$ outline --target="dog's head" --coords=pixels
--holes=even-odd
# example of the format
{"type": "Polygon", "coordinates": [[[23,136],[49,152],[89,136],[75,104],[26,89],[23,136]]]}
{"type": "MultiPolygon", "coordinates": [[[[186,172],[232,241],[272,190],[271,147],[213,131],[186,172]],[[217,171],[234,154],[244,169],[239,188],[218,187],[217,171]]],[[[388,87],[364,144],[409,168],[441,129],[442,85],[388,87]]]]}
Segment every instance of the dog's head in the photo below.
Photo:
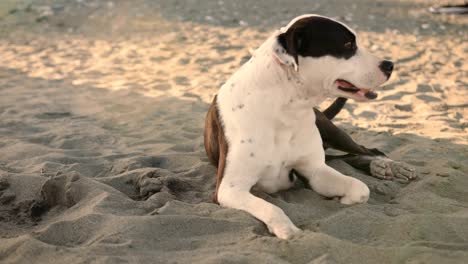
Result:
{"type": "Polygon", "coordinates": [[[354,99],[358,101],[364,101],[378,97],[374,89],[388,80],[393,70],[393,62],[380,59],[356,44],[356,35],[348,26],[332,19],[316,15],[304,15],[294,19],[285,27],[281,29],[278,37],[278,47],[275,48],[274,53],[279,62],[294,69],[306,85],[314,89],[321,89],[316,91],[331,97],[345,97],[354,99]]]}

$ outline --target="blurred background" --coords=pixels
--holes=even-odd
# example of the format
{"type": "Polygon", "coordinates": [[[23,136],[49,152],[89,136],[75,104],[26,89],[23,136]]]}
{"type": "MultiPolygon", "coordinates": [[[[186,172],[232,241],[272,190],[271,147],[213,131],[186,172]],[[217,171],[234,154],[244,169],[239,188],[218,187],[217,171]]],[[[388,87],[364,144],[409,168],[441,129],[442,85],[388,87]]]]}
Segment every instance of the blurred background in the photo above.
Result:
{"type": "MultiPolygon", "coordinates": [[[[150,96],[174,96],[182,98],[198,98],[208,103],[223,82],[244,62],[249,58],[249,50],[254,49],[274,30],[285,24],[295,16],[306,13],[317,13],[343,21],[359,32],[359,40],[362,45],[378,55],[396,62],[396,70],[389,85],[379,94],[384,100],[370,104],[372,109],[394,106],[383,101],[390,100],[405,110],[411,102],[416,114],[422,114],[418,120],[427,119],[427,104],[449,103],[453,99],[457,100],[466,95],[467,16],[429,13],[429,7],[445,4],[459,4],[463,1],[396,0],[322,1],[291,0],[287,2],[276,0],[255,1],[163,0],[106,1],[96,0],[3,0],[0,4],[0,26],[2,65],[25,73],[29,76],[52,80],[66,79],[74,85],[88,84],[96,87],[114,90],[127,89],[150,96]]],[[[450,111],[446,114],[452,117],[451,125],[466,127],[466,120],[454,111],[450,111]]],[[[353,110],[348,108],[349,114],[353,114],[353,110]]],[[[389,119],[381,122],[395,122],[389,119]]],[[[372,120],[377,117],[370,114],[372,120]]]]}

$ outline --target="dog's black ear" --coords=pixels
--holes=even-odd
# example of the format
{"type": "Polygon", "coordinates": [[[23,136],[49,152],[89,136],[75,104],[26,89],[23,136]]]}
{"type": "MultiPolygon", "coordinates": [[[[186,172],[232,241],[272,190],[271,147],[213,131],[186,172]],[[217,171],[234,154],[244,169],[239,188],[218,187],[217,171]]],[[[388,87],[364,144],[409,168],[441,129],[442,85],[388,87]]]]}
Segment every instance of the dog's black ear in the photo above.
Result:
{"type": "Polygon", "coordinates": [[[275,50],[275,54],[279,61],[283,64],[288,65],[292,67],[297,71],[299,66],[298,59],[298,50],[302,42],[300,36],[293,31],[289,31],[282,33],[278,36],[278,44],[275,50]]]}

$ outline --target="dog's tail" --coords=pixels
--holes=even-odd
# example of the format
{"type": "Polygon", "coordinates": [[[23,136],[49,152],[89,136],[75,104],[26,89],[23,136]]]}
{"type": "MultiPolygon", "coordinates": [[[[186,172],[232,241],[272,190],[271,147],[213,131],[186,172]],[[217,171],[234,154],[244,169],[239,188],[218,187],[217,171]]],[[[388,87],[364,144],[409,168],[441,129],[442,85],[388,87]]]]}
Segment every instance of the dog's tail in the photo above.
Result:
{"type": "Polygon", "coordinates": [[[332,120],[341,110],[345,104],[348,98],[338,97],[328,108],[323,111],[323,114],[330,120],[332,120]]]}

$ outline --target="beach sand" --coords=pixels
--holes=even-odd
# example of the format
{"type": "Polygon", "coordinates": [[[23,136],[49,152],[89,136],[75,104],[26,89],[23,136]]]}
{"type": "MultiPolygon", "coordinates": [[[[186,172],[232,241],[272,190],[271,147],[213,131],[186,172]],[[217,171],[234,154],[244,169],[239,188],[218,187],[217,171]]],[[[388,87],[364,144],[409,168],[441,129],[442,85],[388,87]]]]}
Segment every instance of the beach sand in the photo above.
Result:
{"type": "Polygon", "coordinates": [[[468,263],[468,65],[467,16],[433,15],[426,11],[430,5],[448,1],[404,0],[308,1],[304,0],[186,1],[160,0],[107,1],[89,0],[3,0],[0,9],[0,263],[468,263]],[[210,101],[219,88],[249,57],[249,50],[258,47],[272,31],[302,13],[316,13],[340,19],[359,31],[360,44],[380,56],[396,62],[396,70],[389,83],[380,89],[378,100],[366,103],[350,102],[334,121],[362,145],[381,149],[395,160],[405,161],[418,169],[419,179],[408,184],[374,179],[340,161],[330,164],[343,173],[363,180],[372,190],[368,204],[348,206],[329,200],[302,186],[273,195],[255,193],[282,208],[304,233],[287,242],[269,234],[265,226],[247,213],[222,207],[211,202],[216,169],[208,163],[203,147],[203,121],[210,101]]]}

